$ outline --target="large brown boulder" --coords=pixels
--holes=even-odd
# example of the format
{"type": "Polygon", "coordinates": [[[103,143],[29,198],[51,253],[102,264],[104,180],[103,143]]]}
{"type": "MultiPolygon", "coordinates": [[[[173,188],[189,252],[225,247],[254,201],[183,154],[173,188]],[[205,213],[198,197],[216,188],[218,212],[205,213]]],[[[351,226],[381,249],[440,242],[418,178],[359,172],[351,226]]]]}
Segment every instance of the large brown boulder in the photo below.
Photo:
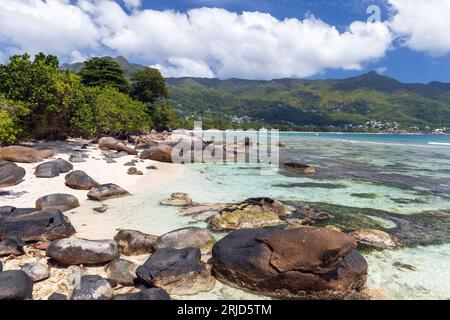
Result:
{"type": "Polygon", "coordinates": [[[114,184],[110,183],[108,184],[103,184],[98,186],[91,189],[87,195],[90,200],[100,201],[127,196],[131,194],[130,193],[124,189],[114,184]]]}
{"type": "Polygon", "coordinates": [[[61,173],[66,173],[73,169],[73,165],[69,162],[63,159],[59,159],[51,161],[45,162],[37,166],[35,172],[35,176],[39,178],[52,178],[57,176],[61,173]]]}
{"type": "Polygon", "coordinates": [[[17,184],[21,182],[26,173],[24,169],[18,166],[14,163],[7,161],[0,160],[0,188],[2,188],[12,186],[17,184]]]}
{"type": "Polygon", "coordinates": [[[114,138],[110,137],[104,137],[99,140],[98,145],[99,143],[99,148],[102,149],[115,150],[119,152],[123,151],[131,155],[137,155],[138,151],[134,149],[129,147],[124,143],[114,138]]]}
{"type": "Polygon", "coordinates": [[[21,212],[15,215],[14,211],[10,214],[4,215],[0,215],[0,241],[12,237],[17,237],[25,241],[41,241],[54,240],[69,237],[75,233],[75,229],[71,224],[67,217],[64,216],[60,210],[45,210],[47,211],[21,212]]]}
{"type": "Polygon", "coordinates": [[[258,228],[277,225],[282,223],[281,217],[285,217],[292,212],[283,204],[276,200],[268,198],[250,198],[238,204],[228,206],[211,219],[209,224],[212,229],[218,231],[252,228],[258,228]]]}
{"type": "Polygon", "coordinates": [[[67,194],[52,194],[39,198],[36,202],[36,206],[39,210],[43,210],[56,209],[60,210],[63,212],[76,208],[80,206],[78,199],[75,196],[67,194]]]}
{"type": "Polygon", "coordinates": [[[32,298],[33,287],[33,283],[29,276],[22,271],[18,270],[8,271],[0,272],[0,300],[23,300],[32,298]]]}
{"type": "Polygon", "coordinates": [[[65,176],[65,182],[67,186],[73,189],[80,190],[89,190],[99,185],[97,182],[83,171],[79,170],[78,170],[71,172],[65,176]]]}
{"type": "Polygon", "coordinates": [[[148,159],[160,162],[163,162],[172,163],[172,145],[162,143],[157,146],[152,148],[148,151],[142,152],[141,155],[141,159],[148,159]]]}
{"type": "Polygon", "coordinates": [[[54,151],[49,149],[37,149],[28,147],[18,146],[10,146],[8,147],[0,148],[0,160],[4,160],[8,161],[24,163],[34,163],[50,157],[54,156],[54,151]]]}
{"type": "Polygon", "coordinates": [[[206,229],[201,228],[197,227],[186,227],[169,232],[159,237],[156,242],[156,249],[169,248],[174,248],[179,249],[191,247],[195,247],[200,249],[202,253],[207,253],[211,251],[212,247],[215,243],[215,239],[211,233],[206,229]]]}
{"type": "Polygon", "coordinates": [[[133,230],[120,230],[113,239],[117,242],[117,244],[120,252],[125,255],[128,256],[147,254],[151,253],[155,251],[155,244],[158,237],[153,235],[145,234],[139,231],[133,230]]]}
{"type": "Polygon", "coordinates": [[[296,229],[285,230],[277,229],[251,229],[234,231],[218,242],[213,248],[213,269],[216,276],[219,280],[269,296],[281,298],[324,299],[340,299],[351,293],[355,289],[361,288],[366,283],[368,266],[363,256],[355,250],[357,245],[353,238],[343,233],[328,229],[304,227],[296,229]]]}

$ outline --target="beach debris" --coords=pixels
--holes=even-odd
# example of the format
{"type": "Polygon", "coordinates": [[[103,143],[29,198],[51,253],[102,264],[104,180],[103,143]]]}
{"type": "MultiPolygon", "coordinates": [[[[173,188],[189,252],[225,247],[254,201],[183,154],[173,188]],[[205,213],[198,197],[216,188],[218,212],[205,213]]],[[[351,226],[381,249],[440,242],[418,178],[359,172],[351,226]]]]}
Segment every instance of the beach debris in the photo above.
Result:
{"type": "Polygon", "coordinates": [[[132,293],[120,294],[114,297],[113,300],[171,300],[170,296],[169,295],[164,289],[160,288],[150,288],[146,289],[136,293],[132,293]]]}
{"type": "Polygon", "coordinates": [[[130,193],[124,189],[114,184],[110,183],[106,184],[103,184],[98,186],[91,189],[87,195],[90,200],[94,200],[99,201],[115,198],[127,196],[131,195],[130,194],[130,193]]]}
{"type": "Polygon", "coordinates": [[[178,192],[176,193],[172,193],[170,198],[166,200],[160,202],[160,204],[168,206],[181,206],[181,207],[185,206],[189,206],[193,205],[193,201],[186,193],[182,193],[178,192]]]}
{"type": "Polygon", "coordinates": [[[63,212],[76,208],[80,206],[78,199],[74,196],[69,194],[62,194],[56,193],[58,194],[53,194],[42,197],[36,200],[36,207],[40,210],[53,210],[57,209],[63,212]]]}
{"type": "Polygon", "coordinates": [[[0,188],[8,187],[11,186],[16,185],[23,181],[23,179],[26,173],[25,169],[16,165],[15,163],[7,161],[1,160],[0,161],[0,188]]]}
{"type": "Polygon", "coordinates": [[[0,215],[0,239],[8,238],[11,235],[18,237],[24,241],[39,241],[54,240],[69,237],[75,233],[75,229],[71,224],[68,218],[64,216],[60,210],[44,210],[27,213],[7,215],[0,215]]]}
{"type": "Polygon", "coordinates": [[[27,274],[33,282],[38,282],[49,278],[50,276],[50,272],[49,268],[45,265],[41,263],[37,262],[30,262],[22,266],[21,270],[27,274]]]}
{"type": "Polygon", "coordinates": [[[105,270],[108,278],[122,285],[128,286],[132,286],[134,284],[134,280],[137,278],[136,274],[136,270],[138,265],[130,261],[123,259],[119,259],[112,260],[105,268],[105,270]]]}
{"type": "Polygon", "coordinates": [[[46,162],[43,163],[37,166],[34,175],[39,178],[51,178],[59,176],[60,173],[66,173],[72,170],[73,170],[73,165],[69,162],[63,159],[59,158],[59,159],[46,162]]]}
{"type": "Polygon", "coordinates": [[[53,241],[47,250],[47,255],[54,260],[63,265],[99,265],[107,263],[119,257],[119,251],[116,242],[112,240],[92,240],[72,238],[53,241]]]}
{"type": "Polygon", "coordinates": [[[210,252],[212,248],[216,241],[212,234],[206,229],[201,228],[197,227],[186,227],[169,232],[159,237],[156,241],[155,245],[156,249],[168,248],[183,249],[181,248],[195,247],[200,249],[202,254],[206,254],[210,252]]]}
{"type": "Polygon", "coordinates": [[[390,235],[384,231],[372,229],[358,229],[350,234],[355,238],[358,243],[369,246],[382,249],[386,249],[393,248],[397,247],[397,245],[390,235]]]}
{"type": "Polygon", "coordinates": [[[287,163],[283,165],[284,169],[300,174],[307,175],[316,173],[316,169],[313,167],[305,164],[297,163],[287,163]]]}
{"type": "Polygon", "coordinates": [[[97,275],[83,275],[80,280],[80,286],[75,288],[72,295],[71,300],[108,300],[112,299],[113,295],[113,290],[110,283],[105,279],[97,275]]]}
{"type": "Polygon", "coordinates": [[[33,282],[27,274],[22,271],[18,270],[12,270],[10,271],[4,271],[0,272],[0,300],[23,300],[32,298],[33,286],[33,282]]]}
{"type": "Polygon", "coordinates": [[[151,253],[155,251],[155,244],[158,237],[153,235],[146,234],[139,231],[133,230],[120,230],[114,238],[116,242],[121,253],[127,256],[131,256],[151,253]]]}
{"type": "Polygon", "coordinates": [[[54,150],[48,149],[37,149],[28,147],[18,146],[9,146],[7,147],[0,147],[0,160],[4,160],[13,162],[26,163],[35,163],[47,158],[54,156],[55,153],[54,150]]]}
{"type": "Polygon", "coordinates": [[[250,198],[238,204],[230,205],[223,209],[209,221],[209,225],[213,230],[220,231],[250,228],[258,228],[278,225],[282,223],[281,217],[285,217],[292,212],[283,204],[277,200],[266,198],[250,198]]]}
{"type": "Polygon", "coordinates": [[[65,176],[65,184],[69,187],[73,189],[80,190],[89,190],[99,185],[99,183],[97,182],[83,171],[79,170],[76,170],[71,172],[65,176]]]}
{"type": "Polygon", "coordinates": [[[136,270],[137,276],[149,285],[162,288],[170,294],[179,295],[190,295],[202,292],[209,291],[213,288],[215,281],[205,263],[201,261],[201,253],[199,248],[187,248],[181,249],[165,248],[156,251],[151,255],[145,263],[136,270]]]}
{"type": "Polygon", "coordinates": [[[105,204],[104,203],[101,207],[97,207],[93,208],[93,210],[99,213],[103,213],[107,211],[109,208],[109,206],[105,204]]]}
{"type": "Polygon", "coordinates": [[[335,299],[341,299],[350,294],[353,290],[362,288],[367,279],[368,265],[363,256],[355,249],[357,245],[354,239],[346,234],[329,229],[309,227],[285,230],[275,228],[269,229],[250,229],[233,231],[215,244],[212,254],[213,270],[217,279],[225,283],[230,282],[238,286],[257,293],[278,298],[335,299]]]}

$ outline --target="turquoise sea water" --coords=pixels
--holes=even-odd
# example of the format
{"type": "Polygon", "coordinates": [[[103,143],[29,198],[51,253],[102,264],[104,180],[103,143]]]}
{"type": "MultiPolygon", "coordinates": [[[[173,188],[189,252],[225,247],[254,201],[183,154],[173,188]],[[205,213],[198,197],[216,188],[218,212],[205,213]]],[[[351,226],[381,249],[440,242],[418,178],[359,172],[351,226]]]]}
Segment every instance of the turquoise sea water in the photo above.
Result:
{"type": "MultiPolygon", "coordinates": [[[[164,185],[153,192],[138,194],[132,204],[116,203],[117,210],[128,227],[159,234],[188,225],[207,226],[202,222],[196,222],[187,217],[178,217],[176,208],[160,207],[159,202],[174,192],[187,192],[197,203],[224,203],[239,202],[251,197],[272,197],[291,204],[297,201],[328,204],[356,208],[364,215],[367,209],[383,210],[390,213],[370,218],[377,221],[387,230],[394,230],[397,226],[389,216],[412,218],[412,223],[425,212],[432,210],[450,210],[450,135],[345,134],[281,133],[279,139],[287,145],[280,150],[281,163],[295,161],[315,166],[318,174],[311,176],[301,176],[281,170],[275,175],[261,175],[258,166],[241,164],[225,165],[199,164],[186,166],[189,173],[185,178],[164,185]],[[369,199],[355,196],[362,193],[368,193],[376,195],[369,199]]],[[[413,238],[411,247],[389,251],[377,251],[365,254],[369,263],[369,277],[367,287],[374,289],[381,289],[392,299],[450,299],[450,230],[448,221],[426,220],[427,243],[414,243],[413,235],[405,235],[413,238]],[[395,267],[394,263],[413,265],[416,271],[395,267]],[[440,233],[433,233],[436,226],[440,227],[440,233]]],[[[210,294],[209,298],[240,297],[236,292],[223,289],[210,294]]]]}

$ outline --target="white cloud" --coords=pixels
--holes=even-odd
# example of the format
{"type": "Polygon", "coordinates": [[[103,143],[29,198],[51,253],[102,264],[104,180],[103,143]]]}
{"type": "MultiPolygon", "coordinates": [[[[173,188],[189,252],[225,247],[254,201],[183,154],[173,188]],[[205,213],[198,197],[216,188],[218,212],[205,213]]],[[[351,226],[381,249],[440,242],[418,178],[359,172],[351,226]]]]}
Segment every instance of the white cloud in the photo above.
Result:
{"type": "Polygon", "coordinates": [[[450,27],[450,0],[388,0],[395,12],[389,27],[403,40],[405,45],[411,49],[418,51],[427,53],[434,56],[439,56],[444,55],[450,52],[450,38],[448,34],[450,27]]]}
{"type": "Polygon", "coordinates": [[[123,2],[127,8],[132,9],[134,9],[140,7],[142,4],[142,0],[123,0],[123,2]]]}
{"type": "MultiPolygon", "coordinates": [[[[25,51],[34,52],[41,50],[75,60],[84,56],[99,55],[106,51],[140,59],[159,67],[165,75],[172,76],[236,77],[265,79],[285,77],[308,77],[330,69],[360,70],[365,64],[384,56],[391,44],[392,35],[385,23],[354,22],[342,33],[334,27],[314,17],[308,17],[303,20],[293,19],[279,20],[269,14],[257,12],[245,12],[240,14],[217,8],[199,8],[184,12],[145,10],[137,8],[128,13],[116,2],[107,0],[79,0],[75,5],[66,0],[1,0],[0,5],[0,43],[4,43],[3,47],[18,47],[25,51]]],[[[127,0],[128,5],[139,5],[138,1],[127,0]]]]}
{"type": "Polygon", "coordinates": [[[378,74],[382,75],[383,74],[387,71],[387,67],[380,67],[375,70],[378,74]]]}

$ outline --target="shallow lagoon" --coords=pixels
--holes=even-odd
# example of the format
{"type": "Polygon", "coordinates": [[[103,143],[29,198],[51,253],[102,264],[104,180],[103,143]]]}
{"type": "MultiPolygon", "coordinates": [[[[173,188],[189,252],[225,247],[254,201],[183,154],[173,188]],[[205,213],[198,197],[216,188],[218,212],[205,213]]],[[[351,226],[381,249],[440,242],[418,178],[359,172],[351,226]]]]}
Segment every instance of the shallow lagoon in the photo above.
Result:
{"type": "MultiPolygon", "coordinates": [[[[237,164],[229,165],[186,165],[187,173],[175,181],[166,184],[155,190],[137,194],[131,202],[118,199],[112,201],[109,217],[120,219],[123,227],[138,229],[149,233],[160,234],[188,225],[206,226],[202,223],[194,222],[188,217],[178,217],[176,208],[162,207],[158,203],[174,192],[187,192],[197,203],[223,203],[238,202],[250,197],[271,197],[287,202],[295,201],[316,202],[351,207],[376,209],[406,215],[432,210],[450,210],[450,136],[402,135],[310,134],[282,133],[280,138],[287,146],[281,149],[282,162],[297,161],[318,167],[318,174],[310,177],[299,176],[281,170],[275,175],[261,175],[258,166],[237,164]],[[370,197],[359,197],[354,194],[374,194],[370,197]]],[[[391,251],[365,253],[369,263],[369,273],[368,288],[384,290],[389,298],[400,299],[450,299],[450,244],[441,244],[423,247],[407,248],[391,251]],[[414,266],[416,271],[393,266],[397,262],[414,266]]],[[[247,293],[218,284],[214,291],[190,298],[252,298],[247,293]]],[[[386,229],[396,227],[379,218],[379,223],[386,223],[386,229]]]]}

